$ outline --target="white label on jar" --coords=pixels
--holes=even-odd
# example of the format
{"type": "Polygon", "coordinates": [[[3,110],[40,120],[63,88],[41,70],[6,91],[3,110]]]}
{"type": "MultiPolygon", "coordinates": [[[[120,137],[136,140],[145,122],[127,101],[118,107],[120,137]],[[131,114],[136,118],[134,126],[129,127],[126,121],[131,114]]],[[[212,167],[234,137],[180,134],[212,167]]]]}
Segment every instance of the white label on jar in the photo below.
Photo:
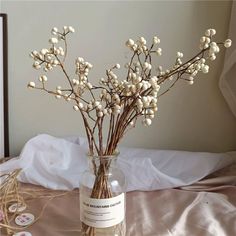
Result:
{"type": "Polygon", "coordinates": [[[104,228],[111,227],[120,223],[124,220],[125,210],[124,197],[124,193],[121,194],[115,197],[104,199],[87,198],[81,194],[80,197],[80,220],[87,225],[90,226],[98,228],[104,228]]]}

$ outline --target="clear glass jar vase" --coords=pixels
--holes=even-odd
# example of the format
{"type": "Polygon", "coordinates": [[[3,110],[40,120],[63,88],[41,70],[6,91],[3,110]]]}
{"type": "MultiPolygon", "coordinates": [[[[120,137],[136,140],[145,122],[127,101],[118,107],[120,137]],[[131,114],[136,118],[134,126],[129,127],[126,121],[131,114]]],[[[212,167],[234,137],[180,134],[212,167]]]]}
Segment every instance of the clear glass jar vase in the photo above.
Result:
{"type": "Polygon", "coordinates": [[[125,236],[126,230],[125,212],[126,186],[126,182],[124,174],[117,166],[117,162],[118,152],[116,155],[108,156],[88,156],[89,165],[89,169],[84,172],[80,181],[80,218],[82,225],[82,236],[125,236]]]}

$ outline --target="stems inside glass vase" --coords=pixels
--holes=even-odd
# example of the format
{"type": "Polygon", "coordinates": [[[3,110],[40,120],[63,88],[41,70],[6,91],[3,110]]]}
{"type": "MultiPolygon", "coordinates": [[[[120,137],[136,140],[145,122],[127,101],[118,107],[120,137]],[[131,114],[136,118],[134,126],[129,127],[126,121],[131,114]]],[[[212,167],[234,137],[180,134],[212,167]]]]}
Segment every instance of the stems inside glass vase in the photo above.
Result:
{"type": "MultiPolygon", "coordinates": [[[[117,189],[114,189],[114,183],[118,183],[117,179],[114,175],[122,173],[117,171],[116,164],[116,156],[102,157],[93,157],[89,156],[90,171],[92,172],[94,177],[93,181],[93,185],[90,192],[88,197],[91,199],[99,200],[106,199],[113,199],[118,196],[118,197],[123,194],[120,190],[117,193],[117,189]]],[[[82,222],[82,235],[85,236],[112,236],[114,235],[121,236],[125,235],[125,219],[117,224],[107,227],[95,227],[84,222],[82,222]]],[[[81,197],[83,193],[83,187],[81,191],[81,197]]],[[[125,211],[122,208],[121,211],[125,211]]],[[[119,212],[116,213],[119,214],[119,212]]]]}

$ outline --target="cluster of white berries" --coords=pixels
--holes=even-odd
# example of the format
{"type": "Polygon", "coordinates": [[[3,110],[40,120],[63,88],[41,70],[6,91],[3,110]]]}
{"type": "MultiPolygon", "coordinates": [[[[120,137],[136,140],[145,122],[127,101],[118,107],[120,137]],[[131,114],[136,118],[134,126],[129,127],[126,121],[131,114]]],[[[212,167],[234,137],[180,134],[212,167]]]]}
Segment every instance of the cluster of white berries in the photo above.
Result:
{"type": "Polygon", "coordinates": [[[77,86],[78,95],[81,96],[87,88],[88,89],[92,89],[92,84],[88,82],[88,76],[89,72],[92,68],[93,67],[91,63],[85,61],[82,57],[78,57],[76,60],[75,64],[76,66],[76,74],[78,75],[78,79],[73,79],[72,82],[74,86],[77,86]]]}
{"type": "Polygon", "coordinates": [[[59,58],[59,56],[63,56],[66,54],[65,53],[64,49],[60,46],[56,46],[59,42],[61,40],[65,40],[66,35],[75,31],[73,27],[69,26],[64,26],[63,29],[63,33],[59,32],[57,28],[55,26],[52,30],[51,33],[58,37],[53,37],[49,39],[49,44],[50,42],[51,46],[49,49],[44,48],[40,51],[38,51],[34,50],[30,55],[34,60],[33,67],[38,70],[39,69],[43,66],[44,71],[46,72],[51,70],[55,67],[59,65],[60,65],[59,58]]]}
{"type": "MultiPolygon", "coordinates": [[[[111,88],[115,90],[115,94],[110,95],[105,88],[101,91],[100,98],[101,100],[106,102],[106,104],[109,104],[110,111],[114,114],[119,114],[124,106],[124,104],[127,100],[131,101],[136,100],[135,104],[133,106],[139,115],[144,117],[143,124],[147,125],[151,124],[150,120],[154,118],[154,114],[157,110],[157,95],[160,87],[157,76],[153,76],[148,79],[143,79],[138,70],[134,70],[134,72],[129,72],[127,80],[118,80],[116,74],[111,70],[108,71],[108,78],[106,79],[102,78],[100,81],[100,84],[111,88]]],[[[149,63],[144,63],[143,68],[146,68],[143,70],[151,69],[151,68],[149,63]]],[[[134,68],[136,68],[141,65],[137,62],[134,62],[134,68]]],[[[115,66],[112,68],[120,68],[115,66]]]]}
{"type": "MultiPolygon", "coordinates": [[[[185,81],[186,79],[191,86],[194,82],[194,79],[197,75],[200,72],[204,73],[208,73],[209,71],[209,67],[206,63],[206,59],[202,57],[195,57],[192,61],[185,64],[184,65],[179,56],[177,56],[176,63],[173,67],[172,70],[173,72],[174,70],[179,71],[185,71],[187,78],[185,78],[185,81]]],[[[160,74],[161,75],[165,76],[165,75],[170,73],[172,71],[167,70],[165,72],[161,71],[160,74]]],[[[168,78],[171,80],[174,78],[171,76],[168,78]]],[[[182,54],[181,57],[182,59],[182,54]]]]}
{"type": "Polygon", "coordinates": [[[64,26],[63,28],[63,32],[59,32],[58,28],[54,27],[53,27],[51,31],[52,35],[54,35],[58,38],[52,38],[48,41],[51,43],[56,43],[61,40],[65,40],[65,36],[70,33],[74,33],[75,31],[75,29],[71,26],[64,26]]]}
{"type": "MultiPolygon", "coordinates": [[[[195,57],[189,62],[185,64],[182,63],[183,53],[179,52],[177,52],[177,56],[175,65],[173,66],[172,70],[177,70],[181,71],[186,70],[186,74],[190,75],[189,76],[186,80],[188,81],[190,85],[194,83],[194,79],[198,73],[198,72],[207,73],[209,72],[209,65],[205,64],[207,59],[213,60],[212,61],[216,59],[216,56],[220,51],[219,43],[217,43],[212,40],[214,35],[216,34],[216,30],[214,29],[209,29],[205,31],[205,35],[200,38],[200,43],[199,47],[205,54],[202,53],[201,57],[195,57]]],[[[232,42],[229,38],[223,43],[226,48],[227,48],[231,46],[232,42]]],[[[166,74],[162,72],[164,76],[166,74]]],[[[170,79],[172,78],[171,76],[170,79]]]]}
{"type": "MultiPolygon", "coordinates": [[[[147,44],[147,40],[143,37],[140,37],[136,42],[132,39],[128,39],[127,43],[126,41],[126,46],[131,49],[131,50],[140,54],[141,53],[143,53],[147,55],[150,52],[157,52],[155,53],[159,56],[162,55],[162,49],[158,47],[155,51],[149,51],[147,44]]],[[[154,36],[153,39],[153,46],[152,44],[151,48],[155,45],[159,44],[160,43],[160,39],[156,36],[154,36]]]]}
{"type": "Polygon", "coordinates": [[[56,93],[55,97],[58,99],[60,99],[62,96],[62,90],[61,86],[57,86],[56,89],[56,93]]]}
{"type": "MultiPolygon", "coordinates": [[[[206,59],[215,60],[220,50],[219,45],[222,44],[227,48],[231,46],[232,40],[228,39],[223,43],[217,43],[212,40],[216,32],[214,29],[208,29],[200,40],[200,46],[201,52],[196,56],[184,63],[183,58],[184,56],[182,52],[177,52],[175,62],[172,68],[165,70],[160,65],[156,69],[157,72],[154,76],[152,72],[151,56],[152,52],[159,56],[162,54],[162,49],[157,46],[161,41],[157,36],[153,36],[152,46],[148,47],[146,39],[142,37],[135,41],[131,38],[126,42],[126,46],[134,52],[131,62],[125,65],[128,71],[126,79],[120,80],[115,71],[121,67],[118,63],[106,71],[106,78],[101,78],[99,82],[100,86],[95,86],[89,82],[88,77],[89,73],[92,68],[92,64],[86,61],[82,57],[78,57],[75,62],[76,69],[75,73],[77,77],[72,79],[66,74],[70,84],[70,89],[64,89],[60,86],[57,86],[55,91],[49,91],[58,99],[63,98],[67,101],[74,100],[76,104],[72,107],[76,111],[85,112],[96,121],[96,120],[108,115],[117,115],[123,112],[128,106],[132,106],[132,112],[138,117],[142,117],[142,123],[146,126],[150,126],[157,110],[158,94],[160,89],[160,85],[167,79],[171,80],[178,74],[187,76],[186,80],[191,84],[194,84],[194,79],[199,72],[208,73],[209,67],[206,63],[206,59]],[[86,92],[93,97],[87,101],[82,95],[86,92]],[[99,89],[98,93],[93,92],[99,89]],[[144,56],[140,56],[143,52],[144,56]],[[98,98],[94,97],[98,94],[98,98]]],[[[59,65],[65,73],[63,65],[64,58],[61,61],[60,57],[65,57],[65,50],[61,47],[56,45],[61,41],[65,41],[68,34],[74,32],[74,28],[70,26],[64,26],[61,33],[55,26],[51,32],[54,36],[48,40],[51,45],[50,49],[43,49],[40,51],[34,51],[30,54],[34,61],[33,67],[36,69],[42,68],[46,72],[59,65]]],[[[41,90],[46,90],[45,83],[48,80],[46,75],[42,75],[38,78],[42,86],[41,90]]],[[[36,88],[36,84],[33,82],[28,83],[28,88],[36,88]]],[[[135,120],[126,120],[130,125],[134,125],[135,120]]]]}
{"type": "Polygon", "coordinates": [[[208,48],[211,41],[211,38],[216,34],[216,30],[214,29],[209,29],[205,31],[205,35],[204,36],[200,38],[200,43],[199,47],[201,50],[206,49],[208,48]]]}
{"type": "Polygon", "coordinates": [[[177,66],[182,65],[183,61],[182,63],[183,53],[181,52],[177,52],[176,57],[176,62],[175,67],[179,67],[177,66]]]}
{"type": "Polygon", "coordinates": [[[117,89],[118,91],[123,82],[119,80],[117,75],[114,71],[114,69],[120,69],[120,63],[119,65],[118,63],[114,65],[111,69],[107,70],[107,78],[101,78],[99,82],[102,85],[108,87],[110,86],[112,88],[117,91],[117,89]]]}
{"type": "Polygon", "coordinates": [[[147,95],[149,96],[143,96],[143,97],[138,99],[136,104],[138,109],[141,113],[144,118],[142,121],[143,124],[147,126],[151,125],[152,121],[152,120],[154,117],[155,111],[156,113],[158,109],[157,104],[157,98],[155,96],[151,96],[147,95]]]}
{"type": "MultiPolygon", "coordinates": [[[[153,76],[149,79],[144,79],[140,76],[139,72],[129,72],[127,80],[119,80],[118,77],[114,71],[114,69],[118,69],[121,67],[117,62],[112,68],[107,71],[107,78],[100,78],[100,84],[104,87],[100,91],[99,98],[95,100],[93,98],[88,104],[80,102],[72,108],[76,111],[83,110],[81,111],[91,112],[95,111],[96,116],[100,118],[107,115],[115,115],[120,114],[128,100],[130,103],[134,100],[137,100],[133,106],[136,111],[140,116],[144,116],[143,124],[147,125],[151,124],[150,120],[154,118],[154,114],[157,110],[157,95],[160,88],[158,84],[158,78],[155,76],[153,76]],[[149,89],[148,95],[144,94],[149,89]]],[[[86,68],[89,64],[82,59],[83,58],[78,58],[76,61],[78,69],[77,73],[81,77],[82,75],[83,81],[79,80],[73,80],[73,84],[74,83],[78,84],[78,88],[84,91],[88,88],[84,84],[90,84],[86,78],[84,81],[84,75],[87,79],[87,74],[85,76],[84,74],[86,68]]],[[[147,69],[150,69],[150,64],[146,64],[142,65],[147,69]]],[[[141,66],[138,62],[134,63],[135,67],[141,66]]],[[[91,67],[89,65],[89,70],[91,67]]]]}
{"type": "Polygon", "coordinates": [[[57,58],[57,56],[64,56],[64,51],[62,47],[55,48],[57,47],[54,46],[49,49],[43,49],[39,52],[35,50],[29,55],[34,59],[33,67],[36,69],[40,69],[44,64],[44,71],[46,72],[53,69],[53,67],[55,67],[60,64],[57,58]]]}
{"type": "Polygon", "coordinates": [[[43,83],[43,82],[47,82],[47,76],[45,75],[41,75],[43,76],[39,76],[39,81],[43,83]]]}

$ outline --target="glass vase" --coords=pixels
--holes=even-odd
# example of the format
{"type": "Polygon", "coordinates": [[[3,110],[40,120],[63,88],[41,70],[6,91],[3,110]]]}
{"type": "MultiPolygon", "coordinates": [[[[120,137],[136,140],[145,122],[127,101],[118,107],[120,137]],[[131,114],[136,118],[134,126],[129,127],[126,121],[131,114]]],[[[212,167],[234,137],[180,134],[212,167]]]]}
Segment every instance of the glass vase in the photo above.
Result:
{"type": "Polygon", "coordinates": [[[80,218],[82,225],[82,236],[125,236],[126,230],[125,212],[126,186],[126,182],[124,174],[119,168],[117,164],[117,160],[118,154],[110,156],[88,156],[89,168],[83,174],[80,181],[80,218]]]}

